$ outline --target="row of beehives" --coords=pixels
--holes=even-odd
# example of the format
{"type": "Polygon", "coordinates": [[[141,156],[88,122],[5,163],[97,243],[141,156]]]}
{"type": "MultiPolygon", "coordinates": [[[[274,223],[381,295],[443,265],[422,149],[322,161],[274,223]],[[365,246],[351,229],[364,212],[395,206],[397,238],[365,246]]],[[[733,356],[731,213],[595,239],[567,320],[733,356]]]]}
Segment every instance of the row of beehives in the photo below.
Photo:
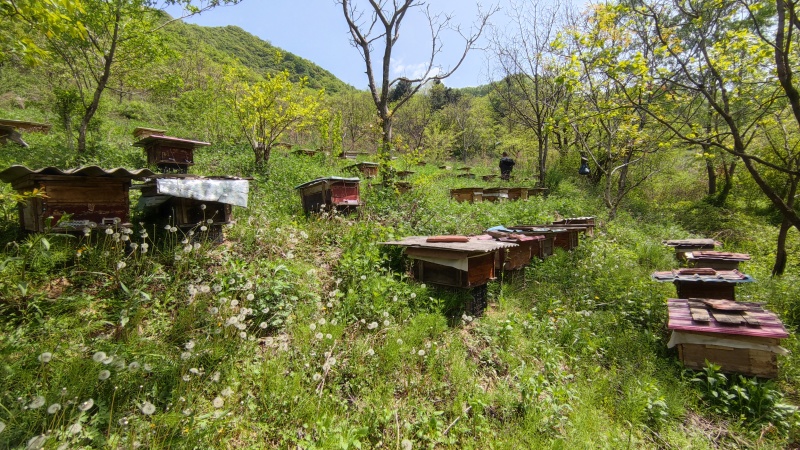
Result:
{"type": "Polygon", "coordinates": [[[468,313],[478,317],[486,307],[486,286],[489,281],[494,280],[501,271],[515,271],[528,265],[535,256],[541,259],[551,256],[555,247],[569,251],[578,246],[580,234],[592,236],[595,224],[593,216],[560,220],[553,224],[516,226],[507,228],[501,226],[489,228],[484,235],[476,236],[414,236],[382,243],[404,247],[404,254],[412,260],[412,273],[418,281],[444,287],[470,289],[472,294],[472,302],[465,307],[468,313]]]}
{"type": "Polygon", "coordinates": [[[665,240],[664,244],[673,247],[679,260],[686,262],[689,267],[653,273],[652,279],[662,282],[671,282],[676,286],[678,299],[668,299],[668,329],[672,331],[668,347],[677,347],[680,361],[688,368],[701,369],[709,362],[719,365],[723,371],[768,378],[777,377],[777,355],[788,353],[779,343],[788,334],[776,314],[765,309],[761,303],[737,302],[735,298],[735,287],[739,284],[753,281],[752,277],[739,271],[739,263],[751,259],[747,254],[715,251],[720,243],[710,239],[665,240]]]}
{"type": "Polygon", "coordinates": [[[459,202],[471,202],[491,201],[493,202],[507,200],[523,200],[531,196],[547,194],[548,188],[543,188],[512,187],[508,188],[498,187],[493,188],[467,187],[469,188],[450,189],[450,197],[459,202]]]}
{"type": "Polygon", "coordinates": [[[141,190],[138,207],[159,220],[170,220],[171,225],[185,229],[198,226],[207,226],[216,240],[221,236],[221,226],[231,222],[232,206],[247,207],[250,182],[246,179],[226,176],[206,177],[187,174],[189,168],[194,165],[194,149],[206,146],[210,143],[163,135],[165,131],[141,127],[134,130],[135,146],[143,149],[150,165],[156,166],[161,173],[157,175],[148,169],[129,170],[120,168],[107,170],[94,166],[63,170],[55,167],[33,170],[23,166],[13,166],[0,173],[0,180],[11,184],[13,189],[20,193],[32,192],[25,202],[19,205],[21,229],[32,232],[54,231],[67,232],[129,225],[131,217],[130,189],[141,190]],[[133,179],[143,183],[133,185],[133,179]]]}

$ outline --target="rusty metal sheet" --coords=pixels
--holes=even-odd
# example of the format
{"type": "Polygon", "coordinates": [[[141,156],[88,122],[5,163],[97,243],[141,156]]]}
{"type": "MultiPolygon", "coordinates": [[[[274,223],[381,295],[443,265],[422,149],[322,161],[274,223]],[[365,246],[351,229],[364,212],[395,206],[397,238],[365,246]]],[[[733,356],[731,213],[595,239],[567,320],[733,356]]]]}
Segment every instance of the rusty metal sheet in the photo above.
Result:
{"type": "Polygon", "coordinates": [[[651,278],[656,281],[663,282],[683,281],[696,282],[723,283],[728,283],[733,284],[737,283],[754,282],[753,278],[749,275],[744,274],[737,270],[713,270],[707,274],[703,273],[696,273],[696,271],[686,271],[686,269],[679,269],[667,271],[658,271],[651,274],[651,278]]]}
{"type": "Polygon", "coordinates": [[[299,185],[293,189],[302,189],[313,186],[319,184],[328,184],[339,181],[359,183],[361,179],[356,177],[354,178],[341,177],[335,176],[319,178],[299,185]]]}
{"type": "Polygon", "coordinates": [[[154,173],[148,169],[139,169],[131,171],[125,168],[103,169],[97,166],[88,166],[77,168],[63,170],[56,167],[47,167],[35,170],[19,165],[14,165],[0,172],[0,181],[10,183],[20,178],[31,174],[44,175],[95,177],[126,178],[130,179],[150,177],[154,173]]]}
{"type": "Polygon", "coordinates": [[[738,253],[715,251],[710,251],[700,250],[686,253],[686,258],[689,260],[709,260],[732,261],[749,261],[751,258],[749,254],[743,253],[738,253]]]}

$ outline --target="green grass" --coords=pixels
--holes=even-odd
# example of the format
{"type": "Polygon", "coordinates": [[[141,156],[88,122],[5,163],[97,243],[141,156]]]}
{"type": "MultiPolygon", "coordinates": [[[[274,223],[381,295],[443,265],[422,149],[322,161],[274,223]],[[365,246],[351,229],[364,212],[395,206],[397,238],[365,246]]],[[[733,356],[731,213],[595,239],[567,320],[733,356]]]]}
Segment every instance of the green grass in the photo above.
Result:
{"type": "MultiPolygon", "coordinates": [[[[649,221],[624,211],[612,223],[605,223],[602,204],[581,181],[564,174],[549,196],[515,202],[468,204],[449,201],[447,191],[464,183],[432,165],[415,167],[414,190],[404,195],[363,182],[364,208],[356,215],[304,216],[294,186],[319,176],[345,174],[341,160],[275,154],[268,175],[254,174],[249,209],[237,208],[224,245],[186,246],[180,233],[136,225],[129,239],[150,248],[131,252],[112,235],[69,238],[46,235],[16,240],[14,212],[0,222],[8,237],[0,257],[0,448],[38,448],[36,436],[44,436],[44,448],[660,448],[786,448],[797,439],[797,415],[776,405],[798,402],[798,343],[794,336],[784,343],[794,353],[780,359],[781,377],[773,383],[732,381],[761,396],[772,395],[776,401],[756,413],[756,404],[726,414],[666,348],[666,300],[675,288],[650,281],[650,272],[677,266],[672,254],[659,243],[665,238],[712,232],[707,216],[678,217],[669,207],[648,212],[649,221]],[[489,286],[491,306],[484,317],[474,319],[463,313],[464,295],[423,285],[407,278],[402,255],[377,243],[412,234],[476,233],[490,226],[550,221],[556,216],[596,215],[603,225],[575,251],[532,263],[515,281],[499,280],[489,286]]],[[[734,220],[724,220],[726,250],[753,251],[754,259],[745,268],[759,280],[741,291],[748,299],[767,302],[793,330],[800,320],[794,265],[782,279],[769,279],[771,246],[777,230],[738,210],[734,220]]],[[[200,152],[196,172],[249,174],[249,151],[244,147],[200,152]]],[[[40,164],[40,158],[14,152],[5,163],[40,164]]],[[[797,233],[791,233],[791,248],[797,248],[797,233]]]]}

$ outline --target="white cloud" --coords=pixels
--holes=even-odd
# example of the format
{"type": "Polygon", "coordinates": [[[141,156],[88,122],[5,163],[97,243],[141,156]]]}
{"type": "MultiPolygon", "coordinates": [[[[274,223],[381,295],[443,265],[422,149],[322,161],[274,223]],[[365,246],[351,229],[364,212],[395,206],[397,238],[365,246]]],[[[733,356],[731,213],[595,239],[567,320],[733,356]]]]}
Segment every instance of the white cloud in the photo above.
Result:
{"type": "MultiPolygon", "coordinates": [[[[421,78],[426,75],[427,63],[409,64],[404,64],[403,61],[392,58],[391,61],[391,74],[396,77],[402,76],[410,78],[421,78]]],[[[427,75],[429,77],[438,75],[442,70],[438,67],[433,67],[427,75]]]]}

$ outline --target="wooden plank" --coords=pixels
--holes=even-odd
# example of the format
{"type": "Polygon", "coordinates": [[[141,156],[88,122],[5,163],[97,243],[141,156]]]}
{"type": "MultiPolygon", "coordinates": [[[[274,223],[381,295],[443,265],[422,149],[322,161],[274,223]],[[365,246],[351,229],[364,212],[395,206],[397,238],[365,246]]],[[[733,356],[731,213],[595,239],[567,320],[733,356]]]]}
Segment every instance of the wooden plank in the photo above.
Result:
{"type": "Polygon", "coordinates": [[[746,323],[744,318],[741,312],[728,311],[716,310],[711,310],[711,314],[717,322],[725,324],[740,325],[746,323]]]}
{"type": "Polygon", "coordinates": [[[690,310],[692,320],[699,322],[710,322],[710,317],[708,313],[707,309],[698,307],[691,307],[690,310]]]}
{"type": "Polygon", "coordinates": [[[747,305],[724,299],[701,299],[702,303],[716,310],[733,311],[745,311],[749,309],[747,305]]]}
{"type": "Polygon", "coordinates": [[[746,322],[748,326],[759,326],[761,325],[761,321],[753,315],[747,312],[744,312],[743,315],[744,319],[746,322]]]}

